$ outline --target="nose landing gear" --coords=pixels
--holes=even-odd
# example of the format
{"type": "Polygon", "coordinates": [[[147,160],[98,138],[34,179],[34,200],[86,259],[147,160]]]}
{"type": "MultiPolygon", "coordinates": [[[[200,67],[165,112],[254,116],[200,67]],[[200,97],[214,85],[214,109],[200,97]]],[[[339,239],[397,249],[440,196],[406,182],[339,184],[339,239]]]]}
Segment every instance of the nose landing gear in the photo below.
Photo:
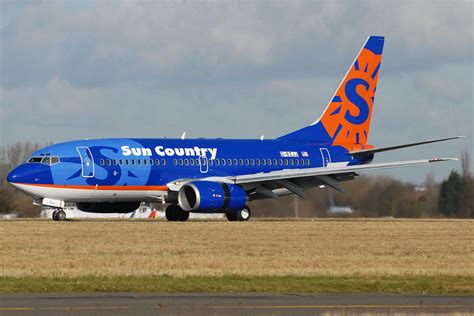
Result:
{"type": "Polygon", "coordinates": [[[52,219],[55,221],[62,221],[66,219],[66,214],[64,210],[60,209],[56,209],[52,214],[52,219]]]}

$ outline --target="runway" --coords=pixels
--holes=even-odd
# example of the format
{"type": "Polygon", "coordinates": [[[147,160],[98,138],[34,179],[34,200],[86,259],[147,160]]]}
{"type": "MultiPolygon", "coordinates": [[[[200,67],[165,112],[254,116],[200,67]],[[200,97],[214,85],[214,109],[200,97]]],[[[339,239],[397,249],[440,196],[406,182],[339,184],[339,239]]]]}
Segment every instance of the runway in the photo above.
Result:
{"type": "Polygon", "coordinates": [[[16,294],[0,296],[0,315],[132,315],[184,315],[188,314],[199,315],[280,315],[351,314],[362,314],[366,315],[383,313],[420,314],[432,313],[437,314],[457,313],[468,314],[474,313],[474,296],[443,296],[367,294],[354,295],[350,294],[285,295],[261,294],[167,294],[115,293],[113,294],[16,294]]]}

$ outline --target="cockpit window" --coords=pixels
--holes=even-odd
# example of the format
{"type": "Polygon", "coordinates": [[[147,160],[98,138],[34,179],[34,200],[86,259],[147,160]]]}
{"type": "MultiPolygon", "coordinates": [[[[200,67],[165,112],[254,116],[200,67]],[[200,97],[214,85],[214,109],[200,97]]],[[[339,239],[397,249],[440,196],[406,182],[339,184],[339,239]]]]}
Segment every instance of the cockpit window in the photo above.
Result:
{"type": "Polygon", "coordinates": [[[44,157],[38,156],[36,157],[30,157],[27,161],[27,163],[41,163],[47,165],[53,165],[59,163],[60,161],[59,157],[55,156],[48,156],[44,157]]]}
{"type": "Polygon", "coordinates": [[[44,157],[42,161],[41,162],[41,163],[46,165],[50,165],[51,160],[50,157],[44,157]]]}
{"type": "Polygon", "coordinates": [[[28,161],[28,163],[41,163],[41,162],[43,158],[44,157],[31,157],[28,161]]]}

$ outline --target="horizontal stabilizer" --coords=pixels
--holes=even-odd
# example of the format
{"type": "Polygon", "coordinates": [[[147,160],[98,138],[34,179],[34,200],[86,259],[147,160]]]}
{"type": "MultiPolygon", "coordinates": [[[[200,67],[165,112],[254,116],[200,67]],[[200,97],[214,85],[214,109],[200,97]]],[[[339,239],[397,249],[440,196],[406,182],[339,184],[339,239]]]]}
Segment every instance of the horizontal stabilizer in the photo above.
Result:
{"type": "Polygon", "coordinates": [[[456,136],[452,137],[445,138],[430,140],[421,142],[404,144],[395,146],[385,147],[375,148],[363,150],[361,150],[349,152],[350,155],[357,156],[363,156],[381,152],[394,150],[421,145],[438,142],[446,141],[455,139],[464,138],[464,136],[456,136]]]}

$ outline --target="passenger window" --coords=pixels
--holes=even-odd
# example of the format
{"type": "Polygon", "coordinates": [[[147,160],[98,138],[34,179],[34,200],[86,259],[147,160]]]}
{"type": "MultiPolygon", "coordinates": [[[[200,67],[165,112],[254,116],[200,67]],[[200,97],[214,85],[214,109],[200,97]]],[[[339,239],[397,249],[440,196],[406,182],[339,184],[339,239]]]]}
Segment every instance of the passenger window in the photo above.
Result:
{"type": "Polygon", "coordinates": [[[288,159],[285,159],[284,162],[284,163],[287,167],[288,163],[288,159]]]}
{"type": "Polygon", "coordinates": [[[225,166],[226,164],[226,160],[224,159],[222,159],[222,166],[225,166]]]}
{"type": "Polygon", "coordinates": [[[161,159],[161,165],[166,166],[166,160],[165,159],[161,159]]]}
{"type": "Polygon", "coordinates": [[[200,165],[200,158],[196,158],[195,161],[195,163],[196,165],[200,165]]]}
{"type": "Polygon", "coordinates": [[[283,164],[283,159],[279,159],[279,165],[282,166],[283,164]]]}
{"type": "Polygon", "coordinates": [[[267,165],[271,166],[272,162],[271,159],[267,159],[267,165]]]}
{"type": "Polygon", "coordinates": [[[142,162],[141,159],[137,159],[138,165],[141,165],[142,162]]]}
{"type": "Polygon", "coordinates": [[[119,159],[119,164],[122,165],[123,165],[123,160],[121,159],[119,159]]]}
{"type": "Polygon", "coordinates": [[[289,159],[291,160],[289,161],[291,166],[295,165],[294,164],[294,160],[293,159],[289,159]]]}
{"type": "Polygon", "coordinates": [[[183,166],[184,162],[182,158],[181,158],[177,161],[179,161],[179,165],[182,166],[183,166]]]}
{"type": "Polygon", "coordinates": [[[278,164],[278,163],[277,159],[273,159],[273,165],[277,166],[278,164]]]}
{"type": "Polygon", "coordinates": [[[189,166],[189,159],[185,158],[187,159],[184,159],[184,164],[185,166],[189,166]]]}
{"type": "Polygon", "coordinates": [[[190,165],[193,166],[195,165],[195,163],[194,159],[190,159],[190,165]]]}
{"type": "Polygon", "coordinates": [[[100,165],[103,166],[105,165],[105,163],[104,159],[100,159],[100,165]]]}
{"type": "Polygon", "coordinates": [[[237,159],[233,159],[233,163],[234,165],[238,165],[238,160],[237,159]]]}
{"type": "Polygon", "coordinates": [[[295,161],[296,166],[300,165],[299,164],[299,160],[297,158],[295,161]]]}
{"type": "Polygon", "coordinates": [[[245,159],[245,165],[247,165],[248,167],[249,163],[249,159],[245,159]]]}
{"type": "Polygon", "coordinates": [[[177,166],[177,159],[173,159],[173,165],[176,166],[177,166]]]}
{"type": "Polygon", "coordinates": [[[153,166],[154,165],[154,161],[152,158],[150,161],[150,165],[153,166]]]}
{"type": "Polygon", "coordinates": [[[215,161],[216,166],[219,166],[220,165],[220,161],[221,160],[217,159],[215,161]]]}
{"type": "Polygon", "coordinates": [[[232,164],[232,160],[230,159],[228,159],[227,162],[230,167],[232,164]]]}
{"type": "Polygon", "coordinates": [[[255,165],[255,160],[254,159],[250,159],[250,163],[252,166],[255,165]]]}
{"type": "Polygon", "coordinates": [[[144,165],[147,165],[148,164],[148,160],[146,159],[144,159],[143,162],[144,165]]]}
{"type": "Polygon", "coordinates": [[[131,164],[134,165],[135,165],[135,160],[133,159],[131,159],[131,164]]]}
{"type": "Polygon", "coordinates": [[[310,160],[308,159],[306,159],[306,165],[309,166],[310,166],[310,160]]]}
{"type": "Polygon", "coordinates": [[[260,165],[260,159],[256,159],[256,165],[260,165]]]}
{"type": "Polygon", "coordinates": [[[159,159],[155,159],[155,165],[159,166],[160,164],[160,160],[159,159]]]}
{"type": "Polygon", "coordinates": [[[109,159],[106,160],[107,166],[111,166],[112,164],[111,160],[109,159]]]}
{"type": "Polygon", "coordinates": [[[264,159],[262,159],[262,165],[266,165],[266,160],[264,159]]]}
{"type": "Polygon", "coordinates": [[[113,165],[117,165],[117,160],[115,158],[113,161],[113,165]]]}

